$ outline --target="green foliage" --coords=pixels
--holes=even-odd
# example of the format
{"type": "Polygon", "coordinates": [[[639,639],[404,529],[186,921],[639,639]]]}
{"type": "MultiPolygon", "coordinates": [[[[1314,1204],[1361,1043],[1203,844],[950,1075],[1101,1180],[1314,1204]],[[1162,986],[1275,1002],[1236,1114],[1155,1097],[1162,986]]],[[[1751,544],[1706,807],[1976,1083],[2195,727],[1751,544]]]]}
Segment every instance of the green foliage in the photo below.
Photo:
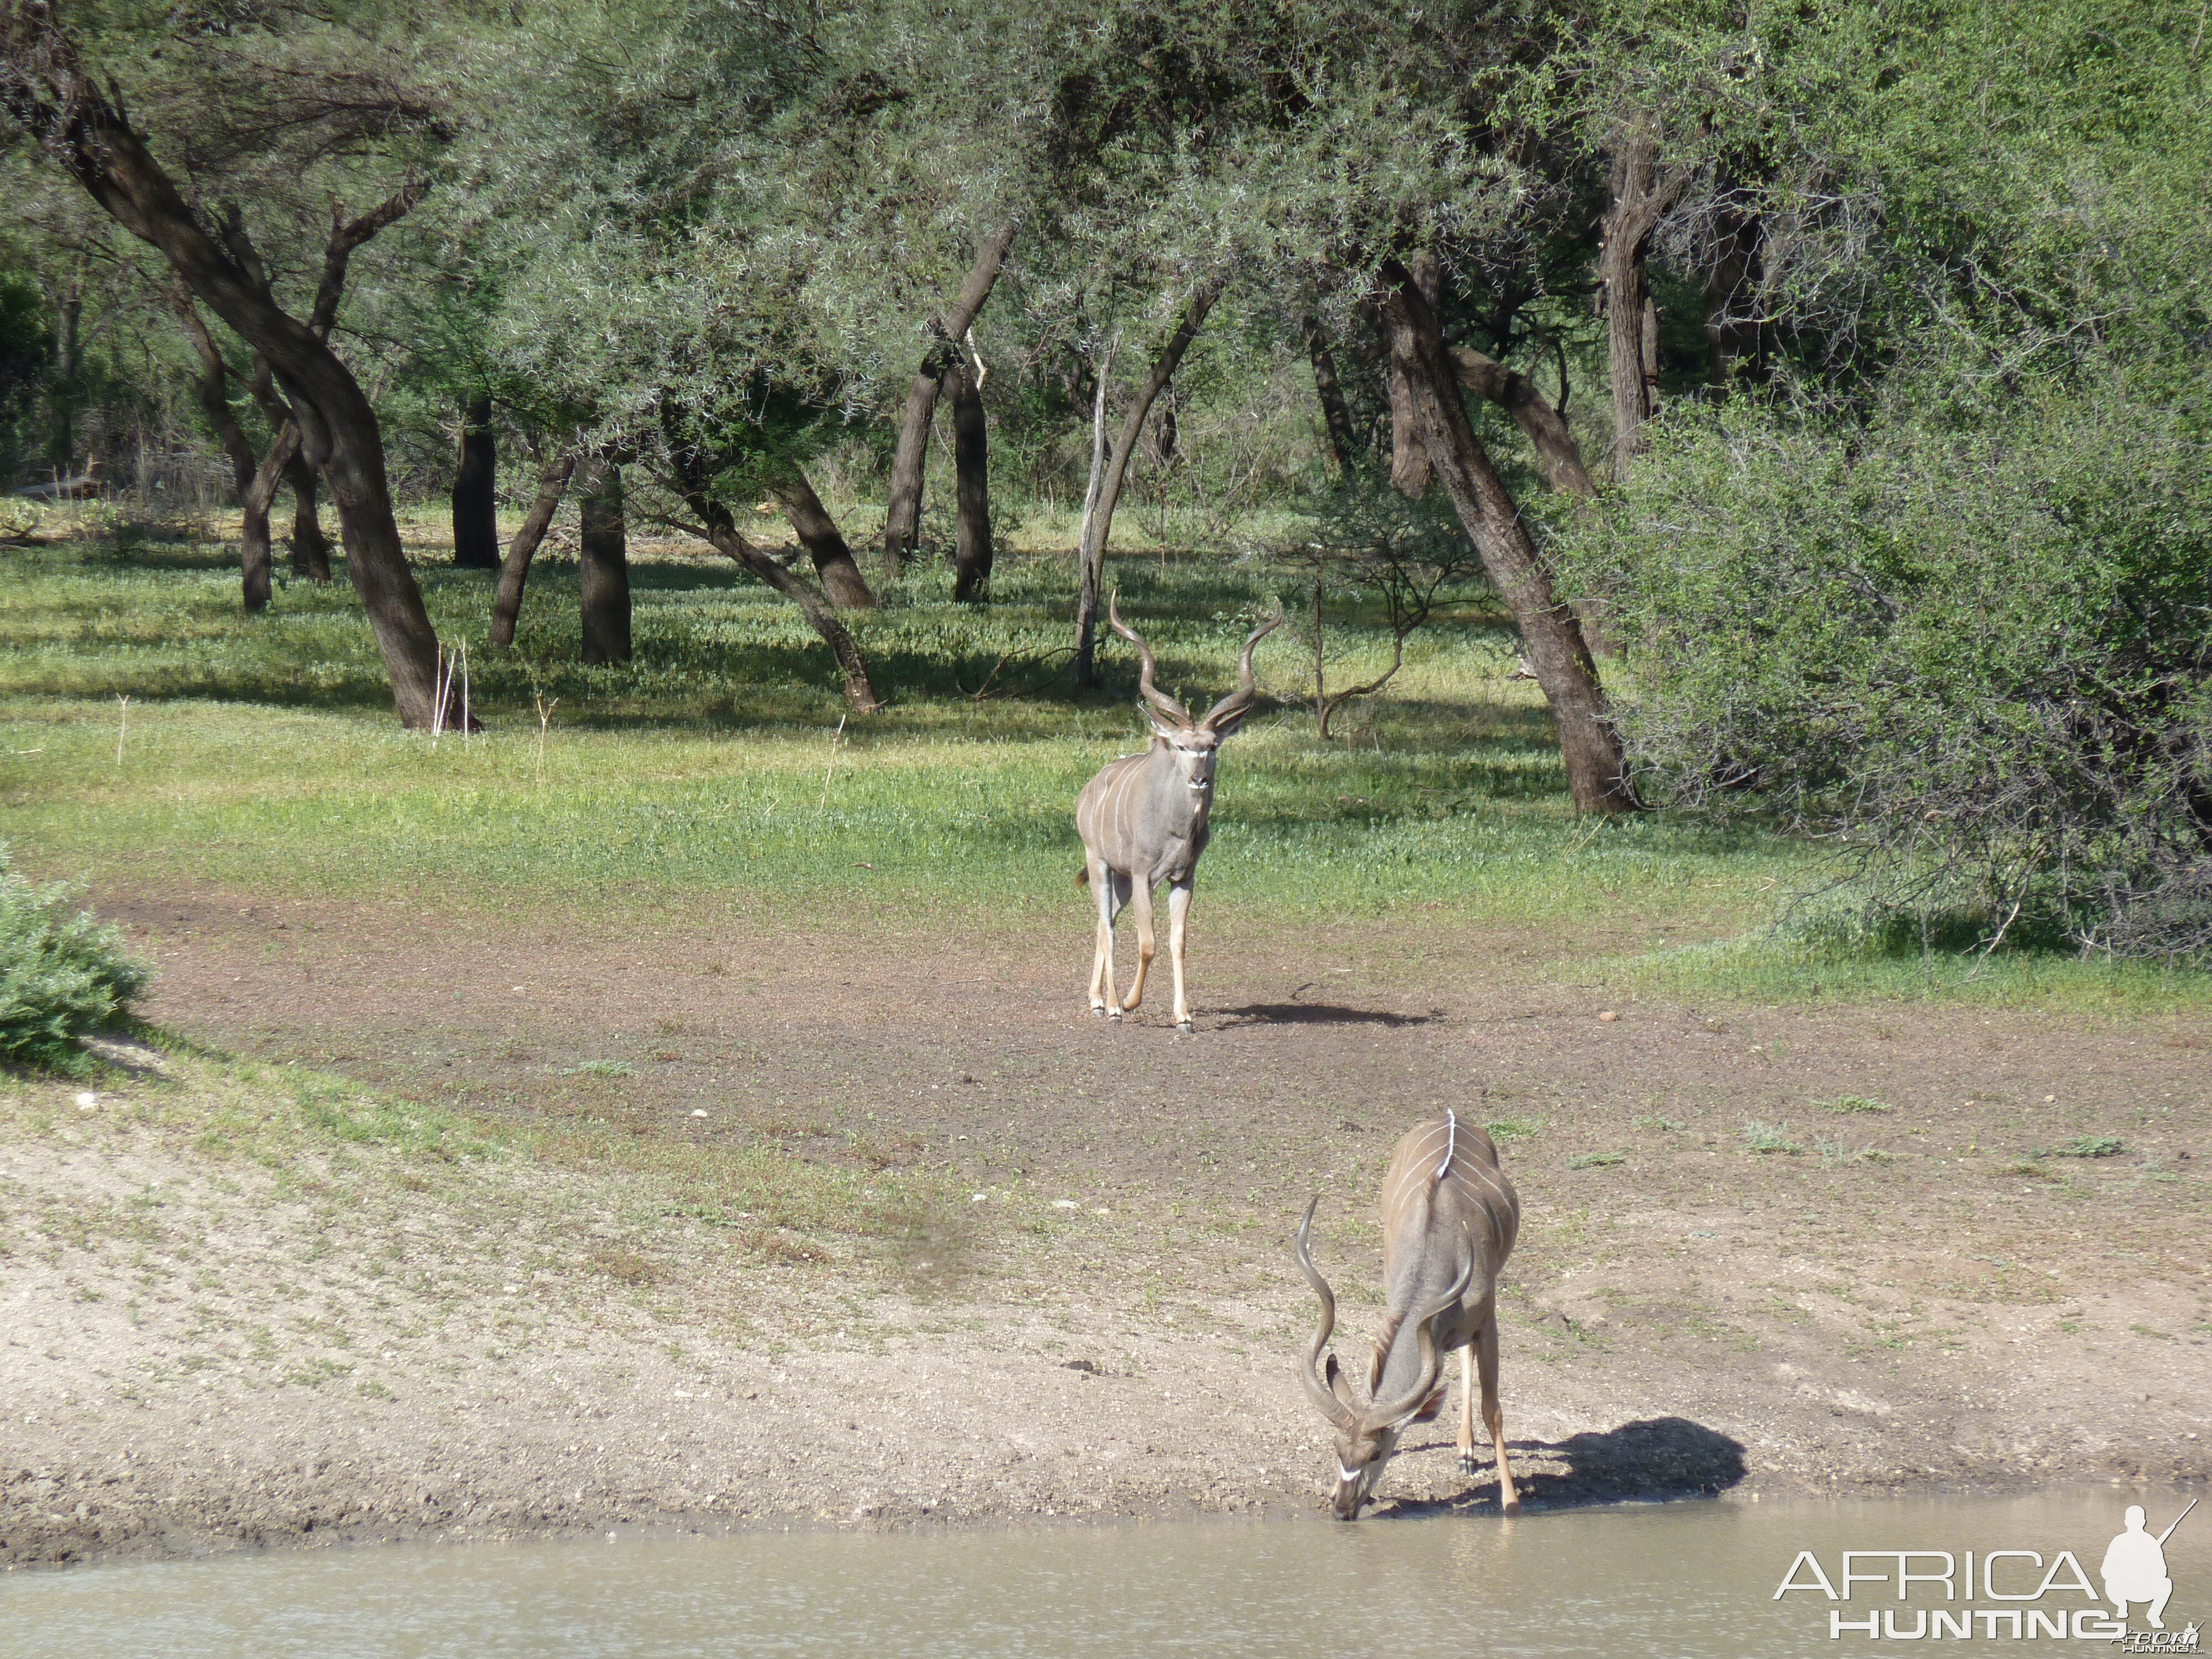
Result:
{"type": "Polygon", "coordinates": [[[18,1064],[68,1071],[81,1068],[84,1058],[76,1039],[112,1024],[145,982],[144,970],[125,954],[118,934],[74,908],[75,892],[63,884],[40,886],[12,870],[5,844],[0,844],[0,1058],[18,1064]]]}
{"type": "Polygon", "coordinates": [[[1755,1155],[1778,1154],[1794,1156],[1802,1151],[1802,1147],[1790,1138],[1788,1126],[1747,1119],[1742,1126],[1741,1136],[1746,1151],[1755,1155]]]}
{"type": "Polygon", "coordinates": [[[2212,907],[2200,899],[2212,834],[2212,481],[2201,423],[2185,410],[2136,398],[2116,373],[2021,396],[1979,417],[1907,404],[1856,430],[1749,404],[1682,412],[1662,426],[1634,491],[1562,538],[1586,581],[1610,590],[1635,664],[1619,710],[1650,798],[1821,836],[1849,859],[1860,908],[1814,920],[1876,951],[2045,937],[2125,954],[2195,955],[2212,943],[2212,907]]]}
{"type": "MultiPolygon", "coordinates": [[[[24,273],[0,269],[0,488],[3,488],[27,470],[27,459],[40,445],[32,430],[40,374],[52,347],[42,297],[34,283],[24,273]]],[[[0,521],[0,533],[10,527],[0,521]]]]}

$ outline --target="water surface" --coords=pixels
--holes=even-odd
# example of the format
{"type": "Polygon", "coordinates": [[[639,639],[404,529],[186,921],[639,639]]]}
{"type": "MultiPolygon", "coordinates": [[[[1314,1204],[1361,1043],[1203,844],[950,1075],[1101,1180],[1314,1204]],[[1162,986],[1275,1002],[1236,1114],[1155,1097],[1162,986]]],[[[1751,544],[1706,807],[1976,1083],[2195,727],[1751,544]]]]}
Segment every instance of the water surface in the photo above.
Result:
{"type": "MultiPolygon", "coordinates": [[[[1996,1589],[2021,1595],[2068,1550],[2094,1584],[2127,1504],[2143,1503],[2155,1533],[2180,1512],[2185,1497],[2099,1487],[2020,1498],[1936,1498],[1837,1503],[1724,1500],[1491,1517],[1370,1518],[1357,1524],[1208,1522],[1006,1531],[769,1534],[530,1544],[339,1548],[18,1574],[0,1579],[0,1656],[302,1659],[750,1655],[981,1656],[1437,1651],[1458,1655],[1670,1656],[1688,1659],[1825,1654],[2113,1652],[2111,1638],[2073,1639],[2071,1614],[2092,1605],[2080,1591],[2057,1588],[2028,1601],[1991,1599],[1979,1577],[1989,1550],[2035,1552],[2001,1560],[1996,1589]],[[1893,1565],[1859,1557],[1856,1571],[1891,1575],[1832,1603],[1817,1589],[1774,1595],[1802,1550],[1838,1582],[1844,1550],[1949,1552],[1953,1586],[1917,1583],[1899,1601],[1893,1565]],[[1903,1640],[1922,1613],[1978,1609],[2067,1619],[2067,1639],[2012,1638],[2004,1618],[1970,1636],[1903,1640]],[[1887,1613],[1893,1626],[1830,1636],[1831,1611],[1853,1622],[1887,1613]],[[1977,1553],[1975,1596],[1966,1599],[1962,1557],[1977,1553]]],[[[2212,1504],[2202,1504],[2167,1542],[2171,1630],[2212,1622],[2212,1504]]]]}

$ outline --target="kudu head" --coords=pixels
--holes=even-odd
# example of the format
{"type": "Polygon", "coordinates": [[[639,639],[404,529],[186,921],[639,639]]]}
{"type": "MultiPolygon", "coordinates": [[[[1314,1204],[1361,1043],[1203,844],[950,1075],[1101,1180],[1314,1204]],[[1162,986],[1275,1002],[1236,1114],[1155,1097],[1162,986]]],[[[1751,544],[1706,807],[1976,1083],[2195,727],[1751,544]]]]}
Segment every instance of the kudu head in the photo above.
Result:
{"type": "Polygon", "coordinates": [[[1254,629],[1245,641],[1238,664],[1237,687],[1196,720],[1176,699],[1158,689],[1155,683],[1156,664],[1146,641],[1118,618],[1118,592],[1109,596],[1109,623],[1114,631],[1134,645],[1139,654],[1141,691],[1157,743],[1169,750],[1186,787],[1201,800],[1210,798],[1219,743],[1233,734],[1257,697],[1252,664],[1253,653],[1258,641],[1283,622],[1284,610],[1278,598],[1273,616],[1254,629]]]}
{"type": "MultiPolygon", "coordinates": [[[[1325,1370],[1321,1364],[1334,1330],[1335,1302],[1331,1287],[1311,1262],[1309,1228],[1319,1198],[1316,1196],[1297,1228],[1294,1253],[1298,1267],[1322,1304],[1319,1325],[1302,1362],[1302,1376],[1310,1400],[1335,1429],[1338,1480],[1332,1498],[1332,1513],[1339,1521],[1352,1521],[1373,1494],[1406,1425],[1419,1413],[1435,1388],[1442,1364],[1431,1328],[1434,1318],[1457,1301],[1465,1290],[1474,1267],[1471,1257],[1451,1289],[1427,1307],[1412,1310],[1421,1369],[1413,1388],[1392,1398],[1370,1397],[1363,1407],[1334,1354],[1328,1353],[1325,1370]]],[[[1382,1354],[1378,1349],[1373,1378],[1379,1383],[1382,1354]]]]}

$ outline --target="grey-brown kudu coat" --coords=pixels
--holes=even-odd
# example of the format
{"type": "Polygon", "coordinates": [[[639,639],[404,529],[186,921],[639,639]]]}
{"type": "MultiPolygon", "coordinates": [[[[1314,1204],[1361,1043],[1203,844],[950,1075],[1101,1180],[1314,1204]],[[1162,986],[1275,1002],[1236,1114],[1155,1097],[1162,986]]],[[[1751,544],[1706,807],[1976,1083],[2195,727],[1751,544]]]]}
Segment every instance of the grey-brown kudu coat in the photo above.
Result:
{"type": "Polygon", "coordinates": [[[1146,751],[1112,761],[1085,786],[1076,804],[1076,824],[1085,850],[1085,865],[1077,880],[1090,884],[1098,908],[1089,1000],[1093,1012],[1116,1019],[1139,1006],[1147,970],[1155,953],[1153,890],[1162,881],[1169,884],[1169,939],[1176,1024],[1184,1033],[1194,1029],[1185,978],[1185,935],[1195,868],[1206,845],[1218,744],[1235,732],[1257,696],[1251,659],[1257,642],[1283,621],[1279,600],[1272,617],[1249,633],[1239,659],[1237,687],[1195,720],[1178,701],[1156,688],[1153,655],[1141,635],[1121,623],[1116,596],[1109,599],[1109,625],[1139,651],[1141,690],[1154,734],[1146,751]],[[1134,901],[1139,957],[1127,998],[1117,1001],[1113,981],[1114,921],[1123,905],[1134,901]]]}
{"type": "Polygon", "coordinates": [[[1302,1377],[1311,1401],[1337,1431],[1338,1478],[1332,1508],[1339,1519],[1352,1520],[1371,1497],[1401,1433],[1437,1394],[1443,1353],[1462,1351],[1462,1408],[1457,1447],[1463,1468],[1474,1463],[1474,1391],[1479,1374],[1482,1415],[1496,1456],[1501,1508],[1510,1515],[1520,1507],[1508,1462],[1498,1389],[1498,1349],[1495,1309],[1495,1279],[1516,1241],[1521,1211],[1516,1193],[1502,1169],[1496,1146],[1483,1129],[1449,1115],[1413,1127],[1397,1144],[1383,1182],[1381,1210],[1386,1310],[1370,1371],[1368,1401],[1362,1406],[1333,1353],[1320,1367],[1334,1325],[1334,1293],[1311,1261],[1310,1232],[1316,1197],[1297,1230],[1294,1258],[1322,1304],[1318,1330],[1302,1361],[1302,1377]]]}

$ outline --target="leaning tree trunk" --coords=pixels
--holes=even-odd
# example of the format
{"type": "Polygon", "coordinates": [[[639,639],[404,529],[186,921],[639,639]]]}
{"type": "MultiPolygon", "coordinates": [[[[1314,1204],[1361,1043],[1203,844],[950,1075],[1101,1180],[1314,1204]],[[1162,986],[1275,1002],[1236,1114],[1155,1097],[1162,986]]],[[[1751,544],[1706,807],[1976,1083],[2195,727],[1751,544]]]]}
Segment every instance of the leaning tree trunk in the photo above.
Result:
{"type": "Polygon", "coordinates": [[[903,412],[890,479],[882,556],[883,578],[894,580],[913,549],[920,518],[924,464],[941,377],[989,295],[1016,231],[1011,221],[997,228],[980,243],[976,258],[951,307],[933,323],[933,339],[913,380],[903,412]]]}
{"type": "Polygon", "coordinates": [[[1604,217],[1599,270],[1607,317],[1608,365],[1615,426],[1611,471],[1615,482],[1625,479],[1643,443],[1641,428],[1656,410],[1658,372],[1656,313],[1649,283],[1648,256],[1656,228],[1680,185],[1679,179],[1663,185],[1658,175],[1656,140],[1648,117],[1638,116],[1626,122],[1613,154],[1610,179],[1610,203],[1604,217]]]}
{"type": "Polygon", "coordinates": [[[957,520],[954,599],[960,602],[979,602],[984,598],[993,566],[993,545],[988,491],[988,424],[981,394],[981,380],[963,359],[946,371],[952,389],[952,422],[955,449],[957,520]]]}
{"type": "Polygon", "coordinates": [[[1077,621],[1076,676],[1078,685],[1087,689],[1096,684],[1096,626],[1105,554],[1112,520],[1131,459],[1154,400],[1171,378],[1225,285],[1225,276],[1213,276],[1202,281],[1188,303],[1178,328],[1154,361],[1135,402],[1131,405],[1097,484],[1095,504],[1088,504],[1079,554],[1081,580],[1077,621]]]}
{"type": "Polygon", "coordinates": [[[700,515],[710,544],[796,604],[830,649],[839,668],[846,698],[855,714],[879,713],[882,704],[872,688],[866,662],[827,599],[739,533],[726,507],[696,493],[687,496],[688,504],[700,515]]]}
{"type": "Polygon", "coordinates": [[[562,449],[547,460],[542,469],[538,491],[505,556],[489,623],[489,643],[497,649],[511,649],[531,564],[556,511],[579,461],[574,449],[562,449]]]}
{"type": "Polygon", "coordinates": [[[196,398],[230,465],[241,509],[241,597],[244,609],[250,613],[264,611],[272,598],[269,497],[254,489],[258,468],[250,444],[228,401],[229,370],[215,340],[199,316],[191,293],[179,283],[172,288],[170,302],[192,346],[199,368],[193,379],[196,398]]]}
{"type": "Polygon", "coordinates": [[[582,632],[582,659],[587,663],[628,663],[632,655],[630,599],[622,473],[618,464],[601,457],[592,457],[584,463],[584,477],[579,485],[580,519],[579,573],[582,632]]]}
{"type": "MultiPolygon", "coordinates": [[[[350,575],[377,638],[404,725],[424,728],[442,719],[438,684],[439,644],[409,567],[392,505],[380,430],[374,409],[345,365],[312,326],[285,312],[235,257],[216,242],[131,125],[82,66],[74,41],[45,0],[23,0],[0,11],[0,102],[120,226],[161,252],[174,271],[249,347],[267,358],[301,422],[302,453],[327,478],[340,515],[350,575]]],[[[412,206],[422,186],[410,185],[378,209],[351,222],[337,219],[326,249],[316,311],[334,310],[351,252],[412,206]]]]}
{"type": "Polygon", "coordinates": [[[1594,660],[1572,611],[1559,599],[1516,506],[1473,431],[1432,311],[1403,265],[1384,266],[1380,311],[1394,363],[1404,374],[1423,442],[1465,528],[1514,617],[1557,725],[1571,793],[1577,809],[1607,813],[1632,810],[1637,804],[1626,775],[1625,757],[1609,719],[1594,660]]]}
{"type": "Polygon", "coordinates": [[[829,602],[842,609],[873,609],[877,602],[839,528],[802,471],[795,463],[770,483],[770,493],[781,507],[796,535],[811,556],[829,602]]]}
{"type": "Polygon", "coordinates": [[[1597,491],[1564,416],[1541,394],[1529,377],[1506,368],[1487,356],[1465,347],[1448,347],[1449,358],[1460,384],[1504,410],[1532,444],[1548,483],[1555,491],[1582,497],[1594,496],[1597,491]]]}
{"type": "Polygon", "coordinates": [[[1348,476],[1354,469],[1357,448],[1350,412],[1337,371],[1334,354],[1316,319],[1307,317],[1303,325],[1330,447],[1340,474],[1348,476]]]}
{"type": "Polygon", "coordinates": [[[845,696],[855,714],[873,714],[882,708],[859,648],[823,592],[753,544],[738,532],[727,506],[713,494],[713,485],[721,459],[690,433],[690,415],[672,400],[665,400],[660,410],[672,469],[669,483],[698,520],[697,528],[712,544],[796,605],[830,650],[838,667],[845,696]]]}
{"type": "MultiPolygon", "coordinates": [[[[290,563],[294,574],[319,585],[330,582],[329,545],[319,522],[317,473],[297,452],[297,428],[292,424],[291,412],[276,391],[267,361],[256,354],[248,390],[275,435],[292,426],[293,441],[283,470],[283,481],[291,488],[294,498],[294,526],[290,541],[290,563]]],[[[238,239],[246,249],[248,267],[259,277],[258,262],[240,233],[238,239]]],[[[274,479],[261,511],[273,505],[274,479]]]]}
{"type": "Polygon", "coordinates": [[[455,568],[488,570],[501,568],[496,523],[496,451],[491,399],[486,395],[472,396],[466,404],[451,502],[455,568]]]}
{"type": "Polygon", "coordinates": [[[294,496],[294,526],[290,541],[290,564],[294,574],[320,586],[331,580],[328,542],[319,526],[317,474],[296,454],[285,468],[285,477],[294,496]]]}

